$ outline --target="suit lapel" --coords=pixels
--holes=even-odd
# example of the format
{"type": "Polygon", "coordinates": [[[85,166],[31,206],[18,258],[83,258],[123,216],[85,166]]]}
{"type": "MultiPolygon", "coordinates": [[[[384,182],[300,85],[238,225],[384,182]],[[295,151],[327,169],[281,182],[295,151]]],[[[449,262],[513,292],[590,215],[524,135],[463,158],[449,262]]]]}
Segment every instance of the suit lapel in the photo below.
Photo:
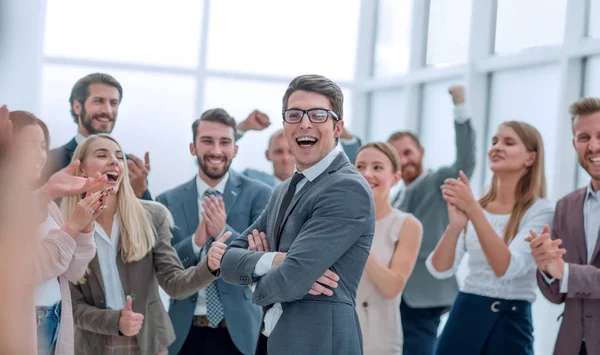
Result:
{"type": "Polygon", "coordinates": [[[188,230],[184,235],[188,235],[194,232],[197,228],[199,224],[198,196],[196,184],[196,178],[193,178],[191,181],[184,185],[182,195],[181,197],[180,195],[181,207],[184,213],[188,230]]]}
{"type": "MultiPolygon", "coordinates": [[[[585,233],[584,222],[584,213],[585,189],[582,190],[576,197],[574,201],[573,212],[573,219],[576,223],[573,224],[574,231],[573,229],[574,240],[580,260],[581,264],[587,264],[587,250],[585,233]]],[[[595,255],[598,250],[598,242],[596,248],[595,255]]]]}
{"type": "MultiPolygon", "coordinates": [[[[326,170],[322,173],[315,179],[306,183],[301,190],[294,195],[290,204],[285,212],[284,216],[282,220],[280,230],[283,230],[288,217],[294,209],[296,205],[299,201],[311,188],[331,174],[340,169],[344,165],[349,163],[348,159],[344,153],[340,153],[334,160],[326,170]]],[[[278,201],[278,206],[280,206],[282,201],[281,200],[285,193],[285,192],[280,196],[280,201],[278,201]]],[[[290,179],[286,183],[286,187],[284,191],[288,190],[290,179]]],[[[275,244],[279,246],[279,243],[275,244]]]]}
{"type": "Polygon", "coordinates": [[[223,196],[223,200],[225,205],[226,214],[228,217],[232,209],[237,200],[241,190],[241,186],[242,182],[240,176],[235,172],[229,169],[229,178],[226,184],[223,196]]]}
{"type": "Polygon", "coordinates": [[[104,286],[103,278],[102,276],[97,253],[96,254],[92,260],[90,261],[89,266],[96,278],[99,284],[104,296],[104,298],[106,294],[104,286]]]}

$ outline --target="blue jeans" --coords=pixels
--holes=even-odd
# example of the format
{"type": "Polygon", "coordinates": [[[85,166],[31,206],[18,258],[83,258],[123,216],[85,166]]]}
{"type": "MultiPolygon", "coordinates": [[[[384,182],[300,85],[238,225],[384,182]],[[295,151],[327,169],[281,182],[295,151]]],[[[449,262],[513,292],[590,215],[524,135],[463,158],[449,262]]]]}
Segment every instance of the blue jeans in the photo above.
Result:
{"type": "Polygon", "coordinates": [[[38,355],[50,355],[54,354],[60,326],[61,310],[61,301],[52,306],[46,307],[36,307],[37,338],[38,355]]]}

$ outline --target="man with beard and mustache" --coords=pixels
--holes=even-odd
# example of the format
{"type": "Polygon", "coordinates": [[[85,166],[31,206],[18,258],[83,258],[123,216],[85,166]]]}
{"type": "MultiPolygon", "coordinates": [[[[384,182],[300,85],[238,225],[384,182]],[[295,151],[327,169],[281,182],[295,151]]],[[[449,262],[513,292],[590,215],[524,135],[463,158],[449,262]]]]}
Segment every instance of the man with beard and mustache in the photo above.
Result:
{"type": "Polygon", "coordinates": [[[551,303],[564,304],[563,318],[554,349],[554,354],[567,355],[600,354],[600,339],[597,335],[600,318],[600,245],[598,241],[600,234],[600,98],[587,97],[571,104],[570,111],[572,117],[573,145],[577,153],[580,165],[592,177],[589,184],[570,193],[557,202],[551,231],[547,226],[539,236],[533,230],[529,239],[532,254],[538,267],[537,282],[542,293],[551,303]]]}
{"type": "MultiPolygon", "coordinates": [[[[198,174],[190,181],[158,196],[157,201],[165,205],[174,217],[173,244],[185,268],[197,264],[213,241],[228,230],[234,235],[228,241],[234,240],[258,218],[270,199],[271,187],[229,169],[233,159],[237,153],[235,120],[223,109],[218,108],[205,111],[192,125],[193,141],[190,145],[190,153],[196,157],[199,167],[198,174]]],[[[258,338],[261,316],[261,308],[252,304],[252,292],[248,287],[232,285],[218,279],[195,295],[183,300],[171,300],[169,312],[176,334],[176,339],[169,349],[169,354],[252,354],[258,338]]]]}
{"type": "MultiPolygon", "coordinates": [[[[90,135],[101,133],[110,134],[114,128],[119,108],[123,95],[123,89],[119,82],[110,75],[102,73],[92,73],[78,80],[72,89],[69,101],[71,106],[71,115],[78,126],[77,134],[73,139],[61,147],[51,150],[42,176],[46,179],[69,164],[77,145],[90,135]]],[[[147,188],[147,178],[150,168],[149,153],[145,153],[145,162],[132,154],[127,155],[129,171],[129,178],[132,187],[137,197],[147,200],[153,200],[147,188]]]]}
{"type": "Polygon", "coordinates": [[[450,166],[441,168],[436,171],[424,171],[423,166],[424,149],[416,135],[410,132],[396,132],[388,139],[388,143],[394,147],[400,158],[402,169],[402,178],[405,186],[392,201],[395,208],[412,214],[420,220],[423,225],[423,237],[417,262],[403,292],[400,310],[404,336],[403,354],[432,354],[437,337],[440,318],[451,306],[458,292],[458,285],[455,278],[440,280],[434,278],[427,270],[425,263],[427,257],[434,249],[448,224],[447,204],[442,195],[440,188],[446,178],[456,178],[461,170],[470,178],[476,162],[475,151],[475,134],[465,107],[465,94],[463,86],[452,86],[448,90],[454,102],[456,154],[456,161],[450,166]]]}

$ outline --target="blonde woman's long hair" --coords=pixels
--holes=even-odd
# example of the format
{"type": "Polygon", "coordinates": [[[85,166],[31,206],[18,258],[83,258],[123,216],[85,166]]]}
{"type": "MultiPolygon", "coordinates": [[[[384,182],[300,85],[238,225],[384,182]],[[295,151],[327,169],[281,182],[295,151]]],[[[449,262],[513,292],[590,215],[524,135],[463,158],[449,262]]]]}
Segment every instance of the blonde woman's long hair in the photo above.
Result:
{"type": "MultiPolygon", "coordinates": [[[[544,163],[544,151],[543,140],[538,130],[532,126],[526,123],[518,121],[510,121],[500,124],[514,130],[524,144],[527,151],[536,153],[536,159],[532,166],[528,168],[518,181],[515,193],[515,201],[510,218],[506,227],[503,239],[507,245],[516,236],[521,220],[527,211],[538,198],[546,198],[546,183],[544,163]]],[[[479,201],[480,205],[484,208],[497,197],[497,177],[494,173],[490,189],[479,201]]]]}
{"type": "MultiPolygon", "coordinates": [[[[117,219],[119,224],[121,251],[122,260],[126,263],[136,262],[140,260],[151,251],[155,244],[156,240],[156,231],[150,217],[143,206],[146,201],[142,202],[136,197],[129,180],[127,164],[125,162],[122,174],[122,180],[116,195],[117,203],[117,219]]],[[[100,139],[107,139],[112,141],[118,145],[120,150],[122,150],[120,144],[113,138],[106,134],[99,134],[90,136],[77,146],[72,158],[74,160],[79,159],[81,163],[80,167],[75,171],[75,175],[80,175],[81,171],[81,167],[90,153],[90,147],[93,142],[100,139]]],[[[61,208],[62,212],[66,219],[70,218],[78,202],[81,201],[81,196],[74,196],[62,199],[61,208]]]]}

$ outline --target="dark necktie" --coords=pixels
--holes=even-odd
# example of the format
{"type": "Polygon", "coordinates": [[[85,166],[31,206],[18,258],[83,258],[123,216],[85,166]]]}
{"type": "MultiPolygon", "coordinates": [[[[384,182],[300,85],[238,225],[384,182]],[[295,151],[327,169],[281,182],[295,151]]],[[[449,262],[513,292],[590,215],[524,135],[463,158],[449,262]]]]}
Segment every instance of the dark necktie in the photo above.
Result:
{"type": "MultiPolygon", "coordinates": [[[[217,327],[224,318],[224,312],[220,300],[217,283],[213,280],[206,288],[206,296],[207,318],[209,321],[209,326],[213,328],[217,327]]],[[[213,195],[218,198],[221,194],[217,190],[209,188],[202,194],[206,197],[213,195]]],[[[212,243],[215,239],[213,237],[209,237],[204,247],[205,253],[207,253],[212,243]]]]}
{"type": "Polygon", "coordinates": [[[285,213],[291,202],[295,193],[297,185],[305,176],[297,171],[292,178],[287,191],[283,199],[278,212],[274,230],[275,234],[274,238],[275,242],[275,247],[273,251],[278,251],[279,247],[279,242],[281,231],[282,226],[281,226],[285,213]]]}

